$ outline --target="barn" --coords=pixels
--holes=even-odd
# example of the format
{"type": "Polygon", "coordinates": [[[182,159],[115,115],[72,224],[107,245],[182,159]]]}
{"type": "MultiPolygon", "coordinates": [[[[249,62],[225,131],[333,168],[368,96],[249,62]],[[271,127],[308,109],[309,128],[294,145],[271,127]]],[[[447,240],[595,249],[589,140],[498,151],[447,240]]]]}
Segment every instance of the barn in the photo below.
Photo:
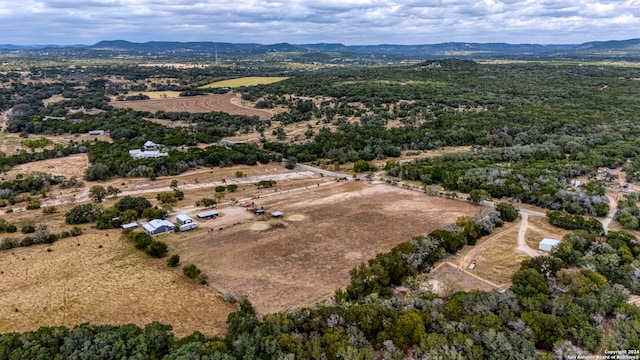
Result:
{"type": "Polygon", "coordinates": [[[556,247],[560,244],[560,240],[547,238],[544,238],[539,244],[539,250],[550,252],[556,247]]]}
{"type": "Polygon", "coordinates": [[[148,223],[143,225],[144,231],[151,235],[156,235],[174,232],[175,228],[174,224],[166,220],[157,219],[153,219],[148,223]]]}
{"type": "Polygon", "coordinates": [[[209,210],[211,211],[207,211],[199,213],[197,215],[198,218],[215,219],[219,214],[219,212],[215,210],[209,210]]]}
{"type": "Polygon", "coordinates": [[[187,215],[185,214],[178,214],[176,217],[176,221],[177,221],[179,225],[183,225],[191,223],[193,223],[193,219],[187,215]]]}

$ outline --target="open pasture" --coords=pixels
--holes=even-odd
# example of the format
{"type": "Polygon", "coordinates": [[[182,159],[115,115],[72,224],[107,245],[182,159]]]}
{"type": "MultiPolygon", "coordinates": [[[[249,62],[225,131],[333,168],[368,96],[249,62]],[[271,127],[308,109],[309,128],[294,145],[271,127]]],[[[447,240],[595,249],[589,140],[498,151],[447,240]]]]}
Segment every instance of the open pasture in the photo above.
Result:
{"type": "Polygon", "coordinates": [[[224,88],[222,87],[235,88],[245,86],[265,85],[281,81],[288,79],[288,77],[243,77],[239,78],[226,80],[214,82],[200,87],[201,88],[224,88]]]}
{"type": "Polygon", "coordinates": [[[154,113],[159,110],[170,112],[194,112],[192,113],[218,111],[236,115],[257,116],[261,119],[270,119],[272,115],[270,111],[241,106],[233,103],[232,101],[237,95],[228,93],[226,94],[213,94],[207,95],[172,98],[164,98],[144,100],[124,101],[114,101],[109,104],[117,108],[130,108],[140,111],[146,111],[154,113]]]}
{"type": "Polygon", "coordinates": [[[184,262],[193,262],[208,275],[210,284],[222,292],[230,292],[237,296],[247,295],[259,313],[294,310],[330,297],[336,289],[348,285],[351,269],[379,253],[388,251],[396,245],[409,239],[413,236],[429,232],[460,216],[476,214],[479,207],[463,202],[428,196],[412,191],[383,184],[350,181],[342,183],[332,183],[308,186],[307,191],[286,192],[252,200],[257,208],[264,207],[266,214],[261,216],[251,215],[249,220],[230,227],[215,228],[215,220],[211,220],[212,231],[201,231],[190,237],[166,237],[171,252],[179,253],[184,262]],[[268,213],[281,210],[285,215],[280,218],[271,218],[268,213]]]}
{"type": "Polygon", "coordinates": [[[99,231],[85,228],[86,235],[64,239],[50,245],[39,245],[0,251],[0,333],[35,330],[42,326],[72,326],[87,322],[102,324],[118,324],[133,323],[143,326],[153,321],[159,321],[173,326],[174,333],[178,336],[185,336],[197,330],[209,336],[225,334],[227,315],[236,308],[225,302],[219,293],[186,278],[178,268],[168,268],[164,259],[153,259],[135,249],[130,242],[121,238],[119,230],[99,231]]]}

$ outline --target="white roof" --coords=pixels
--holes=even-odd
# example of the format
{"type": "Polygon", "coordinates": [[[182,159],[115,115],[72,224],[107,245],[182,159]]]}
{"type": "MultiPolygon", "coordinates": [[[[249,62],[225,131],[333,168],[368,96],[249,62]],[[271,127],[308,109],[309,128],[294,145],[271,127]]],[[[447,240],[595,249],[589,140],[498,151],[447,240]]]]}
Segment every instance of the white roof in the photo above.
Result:
{"type": "Polygon", "coordinates": [[[188,220],[192,220],[192,218],[185,214],[178,214],[176,217],[177,220],[185,221],[188,220]]]}
{"type": "Polygon", "coordinates": [[[284,215],[284,213],[280,211],[276,211],[269,214],[274,217],[278,217],[284,215]]]}
{"type": "Polygon", "coordinates": [[[149,222],[148,223],[143,225],[144,229],[145,229],[149,231],[153,231],[158,228],[164,226],[174,227],[173,223],[170,222],[166,220],[158,219],[154,219],[149,222]]]}
{"type": "Polygon", "coordinates": [[[138,226],[137,222],[130,222],[132,223],[123,224],[120,226],[124,229],[134,228],[138,226]]]}
{"type": "Polygon", "coordinates": [[[144,144],[144,146],[154,146],[158,144],[156,144],[152,141],[148,140],[150,141],[146,141],[144,144]]]}
{"type": "Polygon", "coordinates": [[[546,238],[544,238],[540,243],[540,245],[546,245],[557,246],[561,241],[556,239],[546,238]]]}

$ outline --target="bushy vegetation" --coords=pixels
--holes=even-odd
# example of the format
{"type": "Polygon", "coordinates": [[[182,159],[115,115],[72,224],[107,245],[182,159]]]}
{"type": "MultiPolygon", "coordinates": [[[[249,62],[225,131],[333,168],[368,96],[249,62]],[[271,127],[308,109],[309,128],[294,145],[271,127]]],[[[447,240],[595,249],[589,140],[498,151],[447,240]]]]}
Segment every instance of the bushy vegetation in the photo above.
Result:
{"type": "Polygon", "coordinates": [[[590,218],[579,215],[574,215],[561,211],[547,211],[547,216],[550,224],[564,229],[573,230],[584,230],[589,232],[602,233],[604,230],[602,223],[596,218],[590,218]]]}

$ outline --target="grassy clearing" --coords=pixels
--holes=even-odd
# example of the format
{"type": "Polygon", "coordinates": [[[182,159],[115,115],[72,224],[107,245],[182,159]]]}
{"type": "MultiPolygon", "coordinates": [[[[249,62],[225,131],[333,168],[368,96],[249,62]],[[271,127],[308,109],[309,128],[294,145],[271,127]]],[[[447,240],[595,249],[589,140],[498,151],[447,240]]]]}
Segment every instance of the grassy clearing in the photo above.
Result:
{"type": "MultiPolygon", "coordinates": [[[[144,92],[140,93],[147,96],[151,99],[175,98],[179,97],[180,91],[148,91],[144,92]]],[[[137,93],[131,93],[131,95],[135,95],[137,93]]]]}
{"type": "Polygon", "coordinates": [[[288,77],[245,77],[241,78],[219,81],[206,85],[199,87],[202,88],[218,88],[225,87],[234,88],[244,86],[250,86],[270,84],[273,83],[288,79],[288,77]]]}

